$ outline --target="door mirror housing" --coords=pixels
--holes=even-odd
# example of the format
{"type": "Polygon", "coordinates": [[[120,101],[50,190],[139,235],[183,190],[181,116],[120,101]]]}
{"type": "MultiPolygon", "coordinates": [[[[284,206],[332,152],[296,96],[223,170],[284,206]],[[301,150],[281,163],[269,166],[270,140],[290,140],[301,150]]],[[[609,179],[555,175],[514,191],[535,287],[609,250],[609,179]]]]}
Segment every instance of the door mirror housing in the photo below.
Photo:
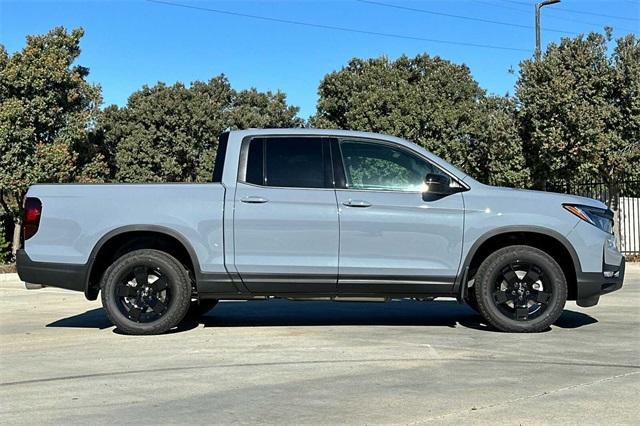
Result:
{"type": "Polygon", "coordinates": [[[428,173],[425,178],[425,183],[426,187],[424,192],[429,194],[444,195],[451,194],[455,191],[451,187],[451,179],[447,176],[440,174],[428,173]]]}

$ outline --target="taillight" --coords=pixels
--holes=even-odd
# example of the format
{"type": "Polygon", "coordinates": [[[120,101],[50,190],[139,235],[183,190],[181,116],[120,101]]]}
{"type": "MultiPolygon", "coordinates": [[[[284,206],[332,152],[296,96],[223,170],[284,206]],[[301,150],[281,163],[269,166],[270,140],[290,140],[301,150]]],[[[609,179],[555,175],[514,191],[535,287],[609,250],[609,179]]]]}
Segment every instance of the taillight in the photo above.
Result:
{"type": "Polygon", "coordinates": [[[25,241],[35,235],[38,230],[41,215],[42,211],[42,205],[41,201],[37,198],[27,197],[25,201],[24,207],[23,226],[23,237],[25,241]]]}

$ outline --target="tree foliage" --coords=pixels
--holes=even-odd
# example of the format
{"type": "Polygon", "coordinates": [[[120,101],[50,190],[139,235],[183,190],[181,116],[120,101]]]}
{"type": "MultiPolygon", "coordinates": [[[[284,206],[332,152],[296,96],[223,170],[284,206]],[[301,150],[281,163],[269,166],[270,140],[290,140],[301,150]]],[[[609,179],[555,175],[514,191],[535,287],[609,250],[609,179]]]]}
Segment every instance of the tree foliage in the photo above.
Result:
{"type": "Polygon", "coordinates": [[[3,46],[0,47],[0,180],[3,190],[13,193],[15,200],[19,200],[29,184],[37,182],[54,182],[91,179],[99,176],[84,173],[90,156],[80,156],[81,152],[87,153],[87,129],[95,119],[101,99],[100,88],[87,82],[88,69],[72,65],[80,53],[79,42],[84,30],[78,29],[68,32],[62,28],[56,28],[45,35],[27,37],[27,46],[21,51],[9,56],[3,46]]]}
{"type": "Polygon", "coordinates": [[[525,161],[522,144],[517,125],[517,112],[514,99],[506,96],[489,96],[482,99],[480,106],[481,128],[471,142],[469,153],[469,173],[481,181],[493,185],[503,185],[517,187],[527,187],[530,183],[530,173],[525,161]]]}
{"type": "Polygon", "coordinates": [[[284,93],[259,92],[254,89],[239,91],[233,90],[225,76],[221,75],[206,82],[196,81],[188,87],[179,82],[171,86],[160,83],[152,87],[146,86],[131,95],[126,106],[122,108],[112,106],[106,109],[101,117],[94,137],[99,141],[107,157],[111,158],[110,167],[116,181],[129,182],[201,182],[210,180],[218,135],[227,128],[268,127],[296,127],[303,123],[297,116],[298,108],[287,105],[284,93]]]}
{"type": "Polygon", "coordinates": [[[607,46],[611,40],[610,31],[603,34],[594,33],[574,38],[565,38],[558,44],[550,44],[540,61],[526,60],[521,63],[520,76],[516,86],[516,94],[520,110],[519,125],[524,144],[526,160],[531,169],[537,186],[543,186],[547,180],[560,179],[570,182],[583,179],[602,180],[609,184],[631,173],[638,173],[640,156],[639,145],[640,102],[638,98],[640,83],[640,46],[636,37],[629,35],[618,40],[613,56],[609,56],[607,46]]]}
{"type": "Polygon", "coordinates": [[[390,61],[385,57],[366,60],[352,59],[344,69],[326,75],[320,84],[317,114],[310,120],[313,127],[353,129],[391,134],[411,140],[484,181],[510,185],[522,185],[526,183],[528,175],[524,167],[519,139],[512,128],[514,108],[509,106],[509,101],[501,102],[494,98],[486,99],[484,91],[472,77],[468,67],[424,54],[411,58],[402,56],[395,61],[390,61]],[[499,137],[497,145],[490,143],[491,137],[499,137]]]}
{"type": "Polygon", "coordinates": [[[10,56],[0,44],[0,204],[4,210],[14,216],[15,222],[19,221],[20,204],[28,185],[39,182],[56,182],[83,181],[99,179],[104,171],[101,157],[95,154],[87,143],[87,130],[95,119],[101,98],[100,88],[87,82],[88,68],[72,65],[80,53],[79,43],[83,33],[83,29],[75,29],[69,32],[59,26],[43,36],[27,36],[26,47],[10,56]]]}
{"type": "Polygon", "coordinates": [[[617,133],[622,143],[620,147],[622,152],[616,154],[614,168],[619,171],[616,175],[622,175],[621,177],[640,181],[640,39],[631,34],[617,40],[613,56],[614,78],[614,103],[620,111],[620,118],[616,125],[617,133]]]}

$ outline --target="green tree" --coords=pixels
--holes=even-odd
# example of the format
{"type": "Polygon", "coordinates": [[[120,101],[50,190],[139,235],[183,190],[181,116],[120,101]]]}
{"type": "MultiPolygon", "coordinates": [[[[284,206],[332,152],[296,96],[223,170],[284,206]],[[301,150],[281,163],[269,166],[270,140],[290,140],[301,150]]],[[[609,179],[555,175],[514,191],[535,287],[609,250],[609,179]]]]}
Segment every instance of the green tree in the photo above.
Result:
{"type": "Polygon", "coordinates": [[[294,127],[302,125],[302,120],[296,117],[298,109],[287,105],[284,93],[259,92],[254,89],[237,92],[230,85],[225,76],[221,75],[206,82],[196,81],[188,87],[179,82],[171,86],[160,83],[152,87],[146,86],[131,95],[126,106],[122,108],[112,106],[106,109],[99,120],[95,137],[99,140],[106,157],[111,158],[110,169],[116,181],[131,182],[201,182],[210,180],[218,137],[221,132],[228,128],[267,127],[294,127]]]}
{"type": "Polygon", "coordinates": [[[588,35],[562,39],[559,44],[551,43],[540,60],[526,60],[522,62],[520,74],[516,87],[521,132],[527,163],[531,169],[536,186],[543,188],[548,180],[561,180],[572,182],[586,179],[603,181],[610,186],[630,173],[638,173],[640,106],[638,98],[640,79],[640,57],[638,39],[631,35],[618,40],[613,56],[609,56],[607,48],[611,38],[611,32],[608,28],[605,34],[592,33],[588,35]]]}
{"type": "Polygon", "coordinates": [[[258,92],[255,88],[237,92],[233,98],[232,106],[229,112],[228,122],[228,126],[235,129],[258,128],[277,128],[298,127],[302,126],[305,122],[300,118],[296,116],[299,111],[299,107],[289,106],[286,101],[286,95],[282,92],[258,92]]]}
{"type": "Polygon", "coordinates": [[[17,250],[19,243],[21,202],[29,185],[40,182],[68,182],[74,180],[86,181],[100,179],[104,169],[101,156],[97,155],[87,143],[87,129],[93,124],[101,101],[100,88],[87,82],[88,68],[72,65],[80,53],[79,43],[83,33],[83,29],[75,29],[70,32],[59,26],[45,35],[27,36],[26,47],[10,56],[0,44],[0,206],[12,216],[16,225],[13,242],[13,251],[17,250]]]}
{"type": "Polygon", "coordinates": [[[622,142],[620,146],[622,152],[614,151],[612,161],[616,170],[621,170],[621,174],[627,174],[628,179],[640,180],[640,39],[631,34],[618,39],[614,51],[613,62],[615,77],[614,76],[613,95],[614,103],[620,112],[620,118],[616,125],[616,132],[622,142]]]}
{"type": "Polygon", "coordinates": [[[521,144],[514,129],[513,110],[507,101],[501,102],[496,98],[485,99],[485,92],[472,77],[468,67],[424,54],[411,58],[402,56],[393,62],[383,57],[365,60],[354,58],[342,69],[326,75],[319,85],[319,98],[316,115],[310,120],[314,127],[350,129],[386,133],[408,139],[422,146],[485,182],[512,185],[526,185],[527,175],[521,156],[521,144]],[[494,145],[493,137],[500,138],[494,145]]]}
{"type": "Polygon", "coordinates": [[[469,173],[481,181],[493,185],[499,185],[515,187],[528,187],[530,183],[530,173],[525,161],[521,139],[518,131],[517,112],[514,99],[509,97],[489,96],[482,100],[480,105],[482,124],[476,136],[471,143],[469,173]]]}

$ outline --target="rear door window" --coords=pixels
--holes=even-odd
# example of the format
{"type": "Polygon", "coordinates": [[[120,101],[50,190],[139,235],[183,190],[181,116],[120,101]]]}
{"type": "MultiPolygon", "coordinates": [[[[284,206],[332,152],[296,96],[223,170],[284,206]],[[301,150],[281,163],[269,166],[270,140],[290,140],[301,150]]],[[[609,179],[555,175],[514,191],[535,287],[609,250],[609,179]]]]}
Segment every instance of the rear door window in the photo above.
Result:
{"type": "Polygon", "coordinates": [[[327,170],[327,164],[330,168],[328,145],[326,141],[318,137],[272,137],[253,139],[250,143],[247,161],[246,182],[259,185],[278,187],[309,188],[321,188],[330,187],[330,174],[327,170]]]}

